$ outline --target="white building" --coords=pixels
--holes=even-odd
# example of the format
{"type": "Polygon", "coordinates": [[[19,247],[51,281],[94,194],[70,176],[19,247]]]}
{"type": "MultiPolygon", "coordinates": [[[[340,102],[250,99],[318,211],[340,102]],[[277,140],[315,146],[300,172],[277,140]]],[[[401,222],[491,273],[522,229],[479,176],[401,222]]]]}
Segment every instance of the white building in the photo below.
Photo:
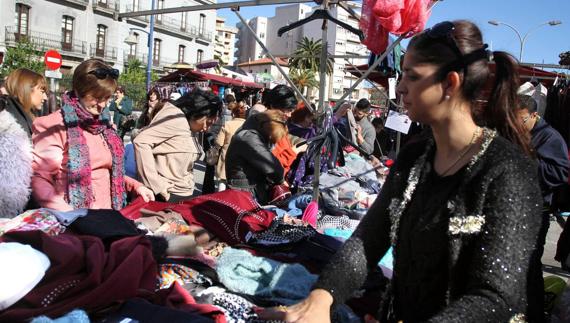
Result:
{"type": "MultiPolygon", "coordinates": [[[[262,47],[258,44],[253,36],[247,28],[240,23],[237,24],[238,32],[238,39],[236,44],[237,50],[236,55],[238,59],[238,63],[252,61],[256,60],[265,56],[262,47]]],[[[247,21],[247,23],[253,30],[263,43],[267,45],[267,31],[268,21],[267,17],[256,17],[247,21]]]]}
{"type": "MultiPolygon", "coordinates": [[[[0,13],[0,55],[4,54],[7,47],[14,46],[17,41],[25,37],[30,40],[42,50],[53,49],[58,50],[63,56],[62,72],[67,73],[75,66],[85,59],[93,57],[101,58],[121,70],[129,58],[137,58],[147,64],[148,38],[144,31],[149,31],[150,16],[123,19],[119,21],[112,19],[120,12],[129,12],[150,9],[150,1],[138,0],[2,0],[2,9],[0,13]],[[128,45],[124,42],[132,28],[137,28],[142,30],[131,30],[138,39],[138,44],[128,45]]],[[[179,62],[194,63],[213,58],[214,50],[214,35],[216,16],[215,10],[206,11],[168,14],[155,16],[153,63],[153,67],[159,71],[171,64],[179,62]]],[[[156,0],[157,8],[162,8],[195,5],[199,3],[189,0],[169,0],[166,5],[164,0],[156,0]]]]}
{"type": "MultiPolygon", "coordinates": [[[[301,4],[295,4],[276,8],[276,15],[268,19],[266,40],[265,44],[274,56],[290,57],[297,47],[297,42],[304,37],[312,38],[316,40],[322,38],[322,20],[317,19],[290,31],[278,37],[277,32],[280,28],[310,15],[316,7],[311,7],[301,4]]],[[[328,25],[327,38],[329,54],[334,55],[368,56],[369,52],[366,47],[362,45],[357,35],[329,21],[328,25]]],[[[348,62],[343,58],[335,58],[332,77],[327,77],[325,100],[338,100],[358,79],[345,71],[347,63],[358,65],[367,63],[367,59],[349,58],[348,62]]],[[[238,63],[244,64],[248,61],[251,50],[255,41],[242,26],[238,35],[238,53],[248,53],[248,55],[238,55],[238,63]]],[[[329,10],[331,15],[339,20],[359,29],[358,21],[350,16],[343,8],[335,6],[329,10]]],[[[349,98],[356,99],[370,97],[362,82],[349,98]]],[[[361,3],[346,2],[358,14],[361,10],[361,3]]],[[[254,21],[263,17],[257,17],[250,20],[254,21]]],[[[319,97],[317,92],[314,96],[319,97]]]]}
{"type": "MultiPolygon", "coordinates": [[[[237,66],[246,72],[254,78],[255,82],[259,83],[270,84],[285,84],[287,83],[285,79],[278,69],[273,63],[270,58],[263,58],[253,61],[251,61],[238,64],[237,66]]],[[[276,59],[279,64],[286,73],[290,72],[289,71],[288,63],[287,59],[277,57],[276,59]]]]}
{"type": "Polygon", "coordinates": [[[220,58],[224,65],[232,65],[234,62],[235,56],[235,46],[236,36],[238,32],[238,28],[227,26],[225,24],[225,18],[220,17],[216,17],[216,37],[215,35],[216,43],[215,52],[220,58]]]}

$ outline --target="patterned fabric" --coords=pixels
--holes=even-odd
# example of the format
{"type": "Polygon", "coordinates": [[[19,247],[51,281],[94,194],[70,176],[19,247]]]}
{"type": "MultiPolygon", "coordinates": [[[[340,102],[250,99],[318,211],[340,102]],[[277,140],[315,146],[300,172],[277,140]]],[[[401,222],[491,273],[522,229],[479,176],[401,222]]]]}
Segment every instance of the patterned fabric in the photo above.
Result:
{"type": "Polygon", "coordinates": [[[30,210],[21,214],[16,217],[0,223],[0,236],[7,232],[20,231],[33,231],[37,230],[42,231],[51,236],[57,236],[65,231],[65,226],[61,225],[57,218],[45,209],[39,209],[35,210],[30,210]]]}
{"type": "Polygon", "coordinates": [[[91,170],[88,147],[82,131],[86,130],[93,134],[100,134],[103,138],[111,151],[112,157],[111,188],[112,204],[113,209],[118,210],[125,206],[126,196],[124,177],[125,173],[123,161],[124,151],[123,143],[111,125],[108,109],[104,109],[100,118],[96,119],[82,107],[78,99],[71,91],[63,95],[64,105],[61,110],[66,128],[69,148],[67,200],[75,208],[89,208],[93,200],[93,194],[91,182],[91,170]]]}
{"type": "Polygon", "coordinates": [[[320,230],[330,229],[351,230],[355,230],[359,223],[359,220],[353,220],[346,216],[335,216],[325,215],[318,221],[317,228],[320,230]]]}
{"type": "Polygon", "coordinates": [[[253,309],[256,306],[245,299],[239,296],[233,294],[225,293],[217,293],[212,296],[212,305],[219,307],[223,311],[226,318],[227,322],[240,323],[251,322],[255,320],[259,320],[257,315],[253,309]]]}
{"type": "Polygon", "coordinates": [[[294,243],[311,237],[316,234],[316,230],[310,226],[286,224],[283,219],[279,218],[274,220],[270,227],[266,230],[252,235],[252,238],[247,242],[251,244],[266,245],[276,245],[294,243]]]}
{"type": "Polygon", "coordinates": [[[175,264],[160,264],[159,266],[158,281],[159,289],[166,289],[170,287],[174,282],[178,282],[181,285],[191,283],[208,286],[212,286],[213,282],[208,278],[197,271],[193,269],[183,265],[175,264]]]}

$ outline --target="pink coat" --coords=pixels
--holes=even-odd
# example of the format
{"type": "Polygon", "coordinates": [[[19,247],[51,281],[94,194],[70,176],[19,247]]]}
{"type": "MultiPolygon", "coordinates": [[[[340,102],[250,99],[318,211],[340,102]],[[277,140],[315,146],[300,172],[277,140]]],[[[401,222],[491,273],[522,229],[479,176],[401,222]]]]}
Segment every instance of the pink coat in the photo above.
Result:
{"type": "MultiPolygon", "coordinates": [[[[32,140],[34,145],[33,160],[32,164],[34,173],[31,184],[33,196],[42,207],[65,211],[74,209],[65,199],[65,194],[67,190],[67,173],[68,153],[67,136],[61,112],[57,111],[47,116],[34,119],[32,140]]],[[[94,199],[90,209],[112,209],[111,192],[111,179],[112,157],[111,152],[101,136],[83,131],[89,151],[90,162],[92,167],[92,184],[94,199]]],[[[126,191],[133,191],[143,184],[125,175],[126,191]]]]}

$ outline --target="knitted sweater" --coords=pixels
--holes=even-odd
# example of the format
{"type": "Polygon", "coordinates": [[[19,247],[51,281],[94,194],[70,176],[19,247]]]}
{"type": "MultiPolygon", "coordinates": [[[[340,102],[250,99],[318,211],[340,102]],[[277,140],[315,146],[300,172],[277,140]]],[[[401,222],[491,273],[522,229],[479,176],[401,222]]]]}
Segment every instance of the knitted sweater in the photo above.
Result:
{"type": "MultiPolygon", "coordinates": [[[[541,221],[541,199],[535,164],[503,137],[487,136],[480,151],[467,166],[459,187],[446,204],[450,213],[448,239],[438,239],[447,242],[439,247],[448,249],[448,268],[441,268],[448,271],[448,284],[445,302],[447,306],[441,311],[435,311],[429,320],[435,322],[505,322],[514,317],[525,315],[527,294],[527,275],[531,254],[536,245],[541,221]]],[[[400,218],[413,196],[414,185],[423,185],[421,174],[429,150],[433,149],[434,141],[431,137],[409,144],[400,154],[377,200],[363,219],[355,232],[324,270],[314,288],[326,289],[331,293],[336,303],[342,303],[350,297],[352,291],[362,285],[369,269],[376,267],[380,259],[392,244],[397,246],[400,218]]],[[[386,300],[391,301],[393,296],[389,287],[386,300]]],[[[398,264],[398,255],[394,253],[394,260],[398,264]]],[[[418,255],[417,260],[427,255],[418,255]]],[[[406,212],[405,216],[414,216],[406,212]]],[[[398,271],[393,275],[397,279],[398,271]]]]}

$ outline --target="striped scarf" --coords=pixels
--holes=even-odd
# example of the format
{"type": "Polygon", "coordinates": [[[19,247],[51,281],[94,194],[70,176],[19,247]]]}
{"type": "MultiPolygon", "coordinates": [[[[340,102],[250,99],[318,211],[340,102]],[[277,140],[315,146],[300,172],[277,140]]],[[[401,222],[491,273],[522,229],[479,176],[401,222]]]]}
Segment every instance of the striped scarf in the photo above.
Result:
{"type": "Polygon", "coordinates": [[[124,177],[125,173],[123,161],[124,151],[123,143],[110,123],[110,115],[108,109],[104,109],[100,117],[96,119],[93,115],[84,109],[73,92],[69,92],[63,95],[63,106],[61,110],[67,132],[68,148],[68,176],[67,197],[68,203],[75,208],[90,208],[94,198],[92,186],[91,167],[89,155],[89,151],[83,131],[87,131],[92,134],[102,136],[111,151],[112,159],[111,188],[112,205],[113,209],[118,210],[125,206],[126,196],[124,177]]]}

